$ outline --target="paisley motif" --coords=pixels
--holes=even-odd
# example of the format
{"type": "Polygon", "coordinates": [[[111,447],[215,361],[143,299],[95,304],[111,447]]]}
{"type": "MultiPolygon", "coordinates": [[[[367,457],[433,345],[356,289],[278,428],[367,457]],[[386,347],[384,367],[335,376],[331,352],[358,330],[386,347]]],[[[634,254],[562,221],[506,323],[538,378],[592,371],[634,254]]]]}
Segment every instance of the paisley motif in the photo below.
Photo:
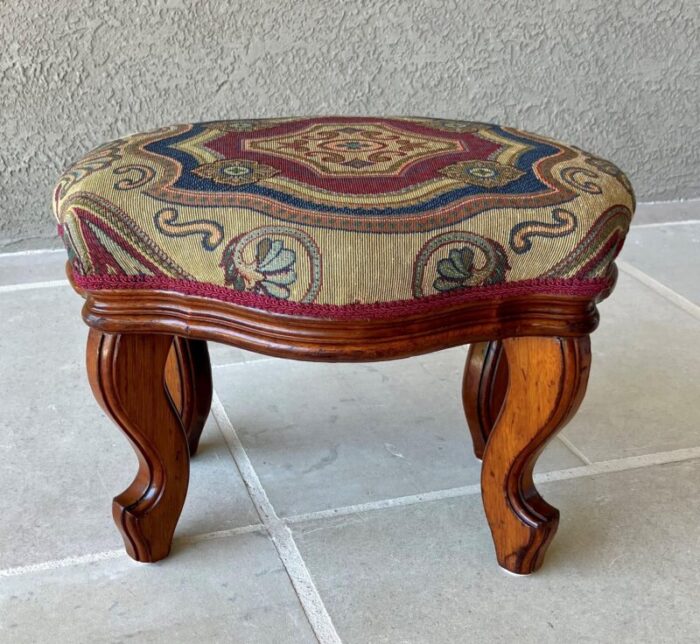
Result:
{"type": "Polygon", "coordinates": [[[255,293],[285,300],[289,300],[295,290],[294,301],[313,302],[317,295],[321,284],[321,264],[318,249],[313,240],[301,231],[287,227],[272,226],[259,228],[231,241],[224,251],[220,265],[224,270],[226,284],[232,286],[235,290],[255,293]],[[299,257],[300,250],[306,257],[299,257]]]}
{"type": "Polygon", "coordinates": [[[61,177],[54,192],[55,199],[58,201],[70,189],[76,184],[96,172],[108,168],[118,161],[122,158],[122,149],[126,139],[119,139],[100,146],[68,168],[61,177]]]}
{"type": "Polygon", "coordinates": [[[424,284],[431,281],[432,292],[443,292],[465,287],[493,285],[505,281],[507,272],[510,267],[506,253],[502,246],[493,240],[470,233],[460,232],[449,232],[437,236],[428,241],[420,251],[414,264],[413,279],[413,297],[421,297],[430,293],[431,289],[424,284]]]}
{"type": "Polygon", "coordinates": [[[535,220],[528,220],[520,223],[513,227],[510,234],[510,246],[513,251],[519,254],[527,253],[532,247],[532,237],[556,238],[565,236],[573,232],[577,227],[577,219],[574,213],[562,208],[556,208],[551,212],[554,223],[543,222],[535,220]]]}
{"type": "Polygon", "coordinates": [[[564,168],[561,172],[561,177],[564,182],[575,188],[591,194],[602,194],[602,188],[590,179],[598,179],[599,175],[586,168],[572,166],[564,168]]]}
{"type": "Polygon", "coordinates": [[[56,188],[54,209],[76,277],[86,289],[132,284],[134,288],[164,288],[219,298],[283,312],[297,305],[312,313],[319,307],[353,308],[415,301],[425,308],[432,302],[483,297],[492,290],[502,296],[523,291],[606,293],[612,276],[611,264],[624,238],[635,203],[629,182],[617,166],[580,149],[545,137],[496,124],[444,119],[401,117],[318,116],[178,124],[129,136],[96,149],[68,169],[56,188]]]}
{"type": "Polygon", "coordinates": [[[590,155],[585,160],[585,162],[604,173],[617,179],[623,186],[633,199],[633,208],[635,204],[634,192],[631,183],[628,178],[616,165],[609,161],[590,155]]]}
{"type": "Polygon", "coordinates": [[[130,164],[132,165],[121,166],[113,170],[115,175],[128,175],[113,184],[116,190],[132,190],[143,186],[155,177],[156,171],[151,167],[140,164],[130,164]],[[127,176],[132,172],[132,176],[127,176]]]}
{"type": "Polygon", "coordinates": [[[76,193],[67,200],[68,212],[63,222],[64,237],[67,231],[72,251],[81,259],[74,264],[79,275],[94,274],[172,277],[182,279],[192,279],[192,276],[163,251],[140,226],[135,223],[126,213],[106,200],[93,195],[76,193]]]}
{"type": "Polygon", "coordinates": [[[224,236],[224,230],[221,224],[212,220],[198,219],[184,222],[178,221],[179,215],[177,210],[173,208],[163,208],[154,215],[154,224],[159,231],[165,235],[171,237],[185,237],[191,235],[202,235],[201,244],[203,249],[210,251],[216,249],[223,240],[224,236]]]}
{"type": "Polygon", "coordinates": [[[604,276],[610,268],[613,261],[621,249],[628,230],[631,217],[631,211],[626,206],[614,206],[603,213],[593,225],[580,243],[563,259],[545,273],[542,277],[549,278],[557,278],[594,279],[604,276]]]}

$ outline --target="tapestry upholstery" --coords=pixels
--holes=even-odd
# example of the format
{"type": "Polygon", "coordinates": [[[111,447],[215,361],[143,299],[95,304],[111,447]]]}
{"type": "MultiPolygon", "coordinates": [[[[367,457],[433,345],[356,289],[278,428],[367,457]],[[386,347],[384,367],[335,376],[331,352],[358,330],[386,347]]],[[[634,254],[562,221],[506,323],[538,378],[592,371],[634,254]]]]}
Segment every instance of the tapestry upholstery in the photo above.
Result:
{"type": "Polygon", "coordinates": [[[329,317],[353,315],[363,316],[449,305],[471,299],[531,293],[594,295],[606,291],[613,277],[612,263],[623,243],[635,206],[629,179],[611,163],[582,150],[541,136],[488,123],[420,118],[315,117],[224,121],[175,125],[122,138],[99,147],[72,165],[60,178],[54,194],[54,209],[78,286],[85,290],[131,288],[179,291],[285,313],[329,317]]]}

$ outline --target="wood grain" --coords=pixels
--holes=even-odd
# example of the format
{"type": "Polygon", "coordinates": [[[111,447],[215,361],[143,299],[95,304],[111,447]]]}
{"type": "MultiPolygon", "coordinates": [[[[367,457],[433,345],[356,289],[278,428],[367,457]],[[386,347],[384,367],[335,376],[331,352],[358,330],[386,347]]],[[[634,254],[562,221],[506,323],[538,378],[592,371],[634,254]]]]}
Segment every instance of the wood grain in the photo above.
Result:
{"type": "Polygon", "coordinates": [[[165,389],[165,366],[173,341],[172,336],[151,334],[112,335],[91,329],[88,337],[87,356],[88,375],[94,395],[104,410],[125,433],[138,457],[139,469],[131,485],[113,500],[113,517],[122,534],[128,554],[138,561],[153,563],[169,555],[174,530],[185,500],[189,477],[189,449],[180,418],[165,389]]]}
{"type": "Polygon", "coordinates": [[[483,460],[481,481],[484,506],[493,537],[499,564],[510,571],[521,574],[528,574],[538,569],[558,526],[559,512],[543,500],[534,486],[532,472],[536,459],[549,440],[563,427],[577,409],[585,393],[590,365],[590,339],[585,336],[576,338],[525,337],[504,339],[503,344],[508,366],[508,385],[501,411],[489,436],[483,460]]]}
{"type": "Polygon", "coordinates": [[[532,470],[539,452],[575,411],[584,394],[590,362],[589,335],[598,324],[597,301],[609,293],[594,298],[535,295],[481,300],[399,317],[360,319],[329,319],[272,313],[215,300],[172,292],[128,289],[84,292],[83,318],[91,328],[88,346],[88,370],[93,390],[101,405],[129,437],[139,457],[139,471],[132,485],[114,500],[114,514],[130,555],[141,561],[154,561],[166,557],[187,489],[190,454],[194,454],[211,404],[211,372],[206,341],[215,341],[273,356],[318,361],[371,361],[406,357],[471,343],[462,385],[464,408],[477,456],[482,458],[482,494],[500,565],[522,575],[538,569],[557,526],[559,513],[540,497],[532,482],[532,470]]]}
{"type": "Polygon", "coordinates": [[[473,343],[469,349],[463,378],[462,395],[463,405],[468,426],[471,433],[475,456],[482,460],[488,437],[501,410],[508,383],[508,368],[501,341],[473,343]]]}
{"type": "Polygon", "coordinates": [[[197,451],[201,434],[209,414],[213,392],[211,368],[206,341],[188,339],[176,336],[173,339],[166,363],[165,372],[165,380],[168,394],[179,415],[188,440],[190,456],[194,456],[197,451]]]}
{"type": "Polygon", "coordinates": [[[106,290],[87,293],[82,317],[89,326],[110,333],[163,333],[188,338],[214,341],[273,356],[318,361],[371,361],[407,357],[469,343],[530,335],[577,336],[588,334],[596,328],[598,321],[596,302],[590,298],[537,295],[470,302],[456,307],[432,310],[416,315],[391,318],[361,319],[329,319],[284,315],[243,307],[226,302],[172,292],[131,290],[106,290]]]}

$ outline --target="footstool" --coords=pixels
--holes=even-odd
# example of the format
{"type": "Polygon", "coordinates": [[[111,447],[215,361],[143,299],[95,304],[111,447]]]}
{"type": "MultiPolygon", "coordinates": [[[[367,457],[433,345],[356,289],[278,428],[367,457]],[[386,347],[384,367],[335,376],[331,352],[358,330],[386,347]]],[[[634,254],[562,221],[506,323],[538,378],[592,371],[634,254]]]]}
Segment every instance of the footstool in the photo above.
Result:
{"type": "Polygon", "coordinates": [[[598,323],[597,303],[611,292],[616,278],[614,259],[622,246],[635,206],[629,180],[615,165],[580,149],[537,135],[488,123],[423,118],[325,117],[219,121],[176,125],[122,138],[97,148],[68,168],[55,189],[54,209],[68,254],[68,275],[75,289],[85,297],[83,320],[90,326],[86,364],[94,396],[131,441],[140,461],[134,482],[114,500],[113,513],[131,558],[151,563],[167,556],[187,491],[190,456],[194,456],[213,395],[207,340],[275,356],[316,361],[367,361],[401,358],[470,343],[462,387],[464,407],[477,458],[483,459],[481,483],[484,506],[500,566],[523,575],[537,569],[557,528],[559,513],[536,492],[532,475],[535,460],[548,441],[574,415],[585,392],[591,358],[589,336],[598,323]]]}

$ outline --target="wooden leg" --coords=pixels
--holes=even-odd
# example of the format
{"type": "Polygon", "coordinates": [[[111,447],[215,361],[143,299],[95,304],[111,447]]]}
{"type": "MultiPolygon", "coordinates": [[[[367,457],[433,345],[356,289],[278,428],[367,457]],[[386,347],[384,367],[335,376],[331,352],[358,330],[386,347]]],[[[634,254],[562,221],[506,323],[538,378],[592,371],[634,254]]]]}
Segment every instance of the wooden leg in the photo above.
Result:
{"type": "Polygon", "coordinates": [[[191,457],[196,454],[201,434],[210,410],[213,391],[211,369],[206,341],[188,339],[175,336],[166,362],[165,379],[168,394],[180,417],[186,433],[191,457]]]}
{"type": "Polygon", "coordinates": [[[585,393],[590,365],[590,339],[586,336],[575,338],[527,337],[506,339],[502,341],[508,365],[508,385],[502,409],[488,439],[483,460],[481,484],[484,507],[494,540],[498,560],[501,566],[514,573],[528,574],[538,569],[542,563],[545,552],[557,529],[559,512],[540,497],[533,483],[532,472],[536,459],[548,441],[575,413],[585,393]]]}
{"type": "Polygon", "coordinates": [[[508,383],[507,361],[501,341],[490,341],[470,345],[464,372],[462,391],[463,404],[468,426],[471,432],[475,454],[478,459],[482,459],[488,438],[502,407],[508,383]]]}
{"type": "Polygon", "coordinates": [[[185,500],[189,476],[189,452],[186,436],[180,419],[166,391],[165,382],[165,366],[173,341],[172,336],[149,334],[107,335],[91,328],[88,340],[87,353],[88,374],[93,393],[104,410],[126,434],[138,456],[139,470],[132,484],[113,501],[113,513],[116,524],[123,536],[128,554],[139,562],[155,562],[169,555],[174,530],[185,500]]]}

